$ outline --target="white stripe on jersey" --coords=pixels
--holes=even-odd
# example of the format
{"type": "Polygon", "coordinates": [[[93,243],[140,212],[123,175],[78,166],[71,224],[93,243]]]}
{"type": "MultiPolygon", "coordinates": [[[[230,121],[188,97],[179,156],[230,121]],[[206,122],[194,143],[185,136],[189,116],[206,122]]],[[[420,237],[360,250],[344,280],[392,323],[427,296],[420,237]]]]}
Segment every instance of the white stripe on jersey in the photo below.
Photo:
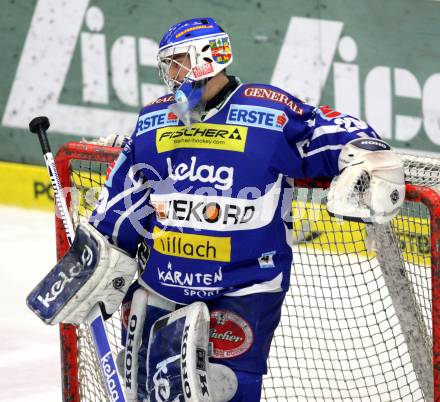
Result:
{"type": "Polygon", "coordinates": [[[338,150],[342,149],[345,145],[341,144],[336,144],[338,145],[327,145],[313,150],[308,152],[304,152],[304,158],[306,158],[320,153],[323,152],[331,150],[338,150]]]}
{"type": "Polygon", "coordinates": [[[125,210],[125,212],[119,217],[114,226],[112,237],[113,244],[117,245],[118,244],[117,240],[119,233],[120,226],[121,226],[124,220],[140,206],[144,203],[145,203],[149,196],[152,189],[148,189],[145,193],[140,199],[129,208],[125,210]]]}
{"type": "Polygon", "coordinates": [[[281,292],[282,290],[281,284],[283,278],[283,274],[281,271],[276,277],[271,280],[264,282],[258,283],[245,288],[240,289],[236,291],[230,293],[226,293],[224,296],[232,297],[236,297],[243,296],[256,293],[263,293],[267,292],[270,293],[281,292]]]}
{"type": "Polygon", "coordinates": [[[329,125],[325,126],[321,126],[317,128],[313,131],[313,134],[310,140],[312,141],[315,139],[320,137],[324,135],[337,133],[341,132],[345,133],[346,131],[341,126],[337,125],[329,125]]]}
{"type": "MultiPolygon", "coordinates": [[[[298,148],[303,158],[309,157],[317,154],[323,152],[330,150],[337,150],[341,149],[346,145],[340,144],[336,144],[338,145],[328,145],[314,149],[310,151],[306,152],[301,152],[301,148],[298,148]]],[[[355,134],[359,137],[362,138],[372,138],[366,133],[361,131],[355,134]]],[[[309,146],[310,147],[313,143],[311,142],[309,146]]]]}

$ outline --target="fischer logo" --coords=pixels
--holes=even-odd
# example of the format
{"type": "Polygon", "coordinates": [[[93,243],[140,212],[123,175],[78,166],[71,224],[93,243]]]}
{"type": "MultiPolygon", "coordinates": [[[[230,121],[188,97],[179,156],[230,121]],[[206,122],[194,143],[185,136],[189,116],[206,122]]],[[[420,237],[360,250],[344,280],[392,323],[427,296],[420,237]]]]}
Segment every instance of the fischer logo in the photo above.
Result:
{"type": "Polygon", "coordinates": [[[248,129],[247,127],[222,124],[194,123],[191,128],[181,126],[175,127],[161,128],[156,131],[156,146],[158,153],[170,151],[179,148],[202,148],[227,150],[239,152],[244,152],[247,136],[248,129]]]}
{"type": "Polygon", "coordinates": [[[391,139],[406,143],[412,140],[424,131],[431,142],[436,145],[440,145],[440,104],[437,97],[440,92],[440,71],[429,76],[421,83],[413,72],[405,68],[382,65],[378,65],[367,71],[355,62],[363,49],[359,49],[357,41],[351,36],[343,34],[344,22],[321,19],[292,16],[272,75],[271,84],[279,86],[288,92],[297,95],[313,105],[319,105],[324,88],[333,85],[335,109],[367,121],[384,139],[391,139]],[[405,115],[395,104],[399,102],[414,102],[415,99],[419,102],[422,110],[418,117],[416,112],[405,115]],[[361,110],[365,110],[365,115],[361,116],[361,110]]]}
{"type": "Polygon", "coordinates": [[[88,268],[93,261],[93,253],[89,246],[85,245],[83,251],[81,255],[81,262],[78,262],[74,265],[69,268],[67,274],[62,271],[57,274],[60,279],[53,283],[49,293],[48,291],[44,297],[40,295],[37,296],[37,300],[41,302],[46,308],[50,308],[51,303],[61,294],[67,284],[71,282],[83,272],[83,268],[88,268]]]}
{"type": "Polygon", "coordinates": [[[192,156],[190,166],[183,162],[174,167],[174,172],[172,164],[171,158],[166,158],[168,169],[168,174],[170,178],[176,181],[188,180],[193,182],[198,181],[205,183],[215,183],[214,188],[221,190],[226,190],[232,187],[234,168],[230,167],[220,166],[216,169],[214,165],[204,165],[202,164],[197,167],[197,157],[192,156]]]}
{"type": "Polygon", "coordinates": [[[27,122],[33,118],[37,109],[40,114],[56,116],[51,122],[51,128],[57,132],[93,137],[106,136],[111,132],[130,133],[140,107],[165,94],[165,89],[163,85],[140,81],[138,70],[148,67],[157,68],[156,56],[159,44],[151,38],[122,35],[109,44],[106,32],[105,16],[100,7],[89,6],[90,0],[78,0],[70,2],[61,2],[57,0],[38,0],[32,19],[3,116],[2,124],[7,127],[27,128],[27,122]],[[75,84],[81,88],[83,105],[62,103],[60,98],[66,83],[68,72],[77,48],[80,59],[82,81],[75,84]],[[132,112],[110,109],[110,96],[112,92],[123,105],[132,108],[132,112]],[[34,93],[31,97],[29,91],[34,93]]]}
{"type": "Polygon", "coordinates": [[[133,356],[132,354],[133,350],[134,332],[135,334],[138,318],[137,320],[137,315],[133,314],[131,318],[128,329],[127,340],[126,352],[125,357],[125,383],[126,387],[131,389],[132,385],[132,372],[131,372],[133,364],[133,356]]]}

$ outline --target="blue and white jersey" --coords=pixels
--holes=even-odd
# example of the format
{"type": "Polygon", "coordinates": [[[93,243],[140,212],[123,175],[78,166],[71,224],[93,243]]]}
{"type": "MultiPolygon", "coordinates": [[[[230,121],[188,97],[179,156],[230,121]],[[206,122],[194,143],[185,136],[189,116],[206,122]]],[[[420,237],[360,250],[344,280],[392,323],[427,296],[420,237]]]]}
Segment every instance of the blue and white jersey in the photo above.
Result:
{"type": "Polygon", "coordinates": [[[174,100],[172,95],[166,95],[141,110],[135,130],[107,180],[98,205],[90,221],[117,246],[134,255],[140,242],[144,242],[149,250],[148,257],[140,282],[166,298],[182,304],[217,298],[222,295],[237,296],[255,293],[280,291],[288,289],[292,256],[284,215],[290,215],[292,192],[287,178],[333,177],[338,174],[338,156],[345,143],[360,137],[378,137],[365,122],[326,107],[316,108],[273,86],[257,84],[239,85],[218,110],[211,110],[203,122],[194,124],[191,128],[186,127],[167,108],[174,100]]]}

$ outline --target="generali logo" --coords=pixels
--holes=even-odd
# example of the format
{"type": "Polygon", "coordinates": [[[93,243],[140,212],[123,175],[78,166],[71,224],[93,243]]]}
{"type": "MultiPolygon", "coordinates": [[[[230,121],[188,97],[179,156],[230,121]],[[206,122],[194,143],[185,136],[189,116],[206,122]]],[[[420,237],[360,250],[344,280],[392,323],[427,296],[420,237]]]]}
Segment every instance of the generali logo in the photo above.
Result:
{"type": "MultiPolygon", "coordinates": [[[[344,22],[299,17],[293,16],[290,20],[272,77],[271,83],[301,98],[314,105],[319,105],[324,87],[333,81],[334,100],[333,104],[336,110],[365,119],[385,139],[392,139],[402,142],[409,142],[424,130],[430,141],[440,146],[440,103],[437,98],[440,93],[440,73],[431,74],[424,82],[420,82],[415,73],[402,67],[392,67],[384,65],[375,66],[361,76],[360,67],[356,62],[358,55],[362,50],[354,38],[343,34],[344,22]],[[415,110],[410,110],[407,115],[399,112],[398,102],[404,103],[411,99],[420,102],[420,107],[415,110]],[[422,109],[421,117],[418,110],[422,109]]],[[[399,42],[400,47],[405,45],[399,42]]]]}

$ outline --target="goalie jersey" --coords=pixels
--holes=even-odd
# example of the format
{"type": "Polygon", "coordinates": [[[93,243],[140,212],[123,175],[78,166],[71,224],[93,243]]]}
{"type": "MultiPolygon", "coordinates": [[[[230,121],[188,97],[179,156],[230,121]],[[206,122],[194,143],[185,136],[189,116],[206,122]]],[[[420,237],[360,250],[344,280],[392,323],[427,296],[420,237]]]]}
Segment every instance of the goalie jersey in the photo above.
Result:
{"type": "Polygon", "coordinates": [[[142,267],[139,283],[168,299],[181,304],[213,299],[222,295],[241,296],[254,293],[282,291],[288,289],[292,259],[289,235],[292,195],[291,178],[333,177],[339,174],[338,157],[343,145],[356,138],[379,138],[365,122],[326,107],[312,107],[275,86],[256,84],[241,84],[215,109],[211,109],[202,121],[186,128],[167,107],[175,101],[172,95],[161,97],[141,110],[135,130],[108,177],[91,220],[92,224],[114,244],[134,256],[140,243],[142,267]]]}

